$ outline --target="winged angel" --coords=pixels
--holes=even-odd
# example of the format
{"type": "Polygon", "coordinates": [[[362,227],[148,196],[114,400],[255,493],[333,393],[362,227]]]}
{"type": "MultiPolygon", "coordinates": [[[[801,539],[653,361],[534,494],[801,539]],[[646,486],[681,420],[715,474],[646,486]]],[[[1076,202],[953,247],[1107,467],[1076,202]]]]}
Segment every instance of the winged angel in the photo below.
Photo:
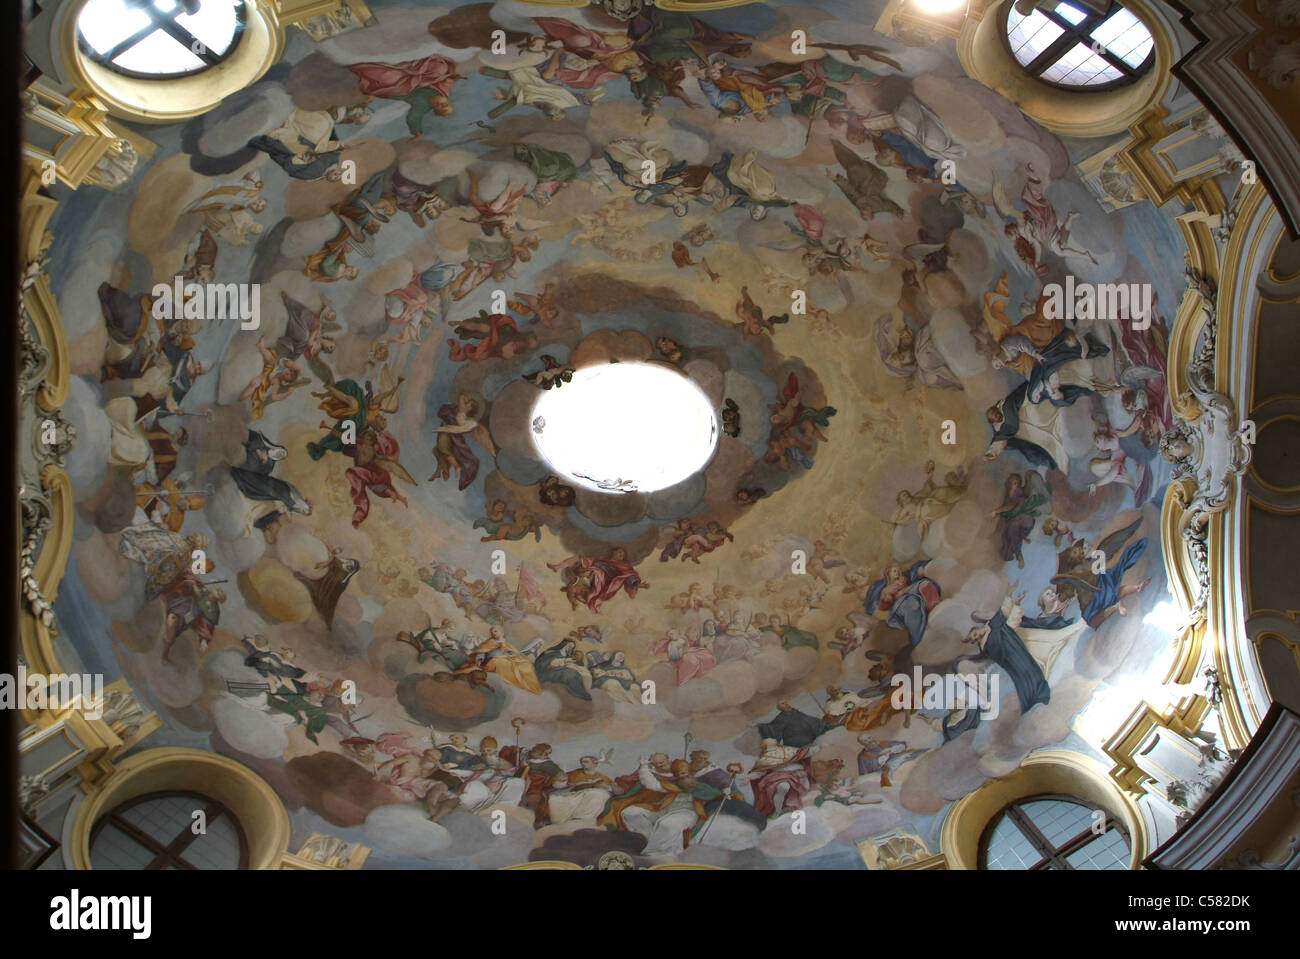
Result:
{"type": "Polygon", "coordinates": [[[320,400],[319,408],[335,421],[331,427],[326,421],[320,425],[328,431],[318,443],[308,443],[308,453],[314,459],[320,459],[326,451],[340,452],[353,460],[354,465],[346,470],[354,511],[352,524],[355,529],[367,518],[370,508],[370,492],[379,498],[396,500],[406,507],[408,501],[394,485],[393,475],[412,485],[416,482],[398,460],[400,448],[396,438],[386,430],[386,416],[398,412],[398,394],[403,377],[393,381],[386,364],[380,371],[378,394],[374,392],[371,383],[367,381],[364,390],[354,380],[346,379],[327,385],[324,391],[311,394],[320,400]]]}

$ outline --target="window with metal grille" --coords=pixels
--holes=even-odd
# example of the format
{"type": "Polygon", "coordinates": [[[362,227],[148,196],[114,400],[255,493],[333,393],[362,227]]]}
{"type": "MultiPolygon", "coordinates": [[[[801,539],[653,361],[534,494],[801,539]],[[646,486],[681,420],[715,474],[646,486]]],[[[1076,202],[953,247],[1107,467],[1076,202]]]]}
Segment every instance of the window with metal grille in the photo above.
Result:
{"type": "Polygon", "coordinates": [[[1006,9],[1004,35],[1012,54],[1029,74],[1050,85],[1092,92],[1115,88],[1135,81],[1150,69],[1154,60],[1154,40],[1150,31],[1134,14],[1115,0],[1057,0],[1034,8],[1029,14],[1020,14],[1011,3],[1006,9]]]}
{"type": "Polygon", "coordinates": [[[93,869],[206,870],[248,868],[248,843],[242,828],[232,813],[218,801],[196,793],[176,791],[143,795],[121,804],[99,819],[92,830],[90,839],[91,861],[93,869]],[[202,811],[203,830],[195,831],[195,811],[202,811]]]}
{"type": "Polygon", "coordinates": [[[232,53],[242,36],[245,24],[246,8],[242,0],[91,0],[80,12],[77,23],[79,48],[83,56],[115,72],[131,77],[155,79],[176,78],[198,73],[222,62],[232,53]]]}
{"type": "Polygon", "coordinates": [[[1101,807],[1074,797],[1059,795],[1040,795],[1009,804],[987,826],[980,842],[980,868],[995,870],[1122,870],[1128,868],[1130,857],[1129,839],[1124,826],[1101,807]]]}

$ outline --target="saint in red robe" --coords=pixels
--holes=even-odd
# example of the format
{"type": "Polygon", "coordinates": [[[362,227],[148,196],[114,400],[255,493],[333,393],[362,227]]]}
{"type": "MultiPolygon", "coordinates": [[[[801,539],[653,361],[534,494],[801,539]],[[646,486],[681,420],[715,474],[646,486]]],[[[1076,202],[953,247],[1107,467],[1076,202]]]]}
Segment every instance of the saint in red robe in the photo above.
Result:
{"type": "Polygon", "coordinates": [[[621,589],[626,590],[629,597],[634,597],[641,584],[641,578],[633,566],[625,561],[608,558],[582,558],[579,566],[590,575],[591,590],[586,600],[588,608],[594,613],[599,613],[602,603],[618,594],[621,589]]]}
{"type": "Polygon", "coordinates": [[[454,81],[461,78],[455,71],[455,63],[436,54],[420,59],[392,64],[372,62],[355,63],[347,67],[359,77],[359,88],[362,93],[374,97],[395,99],[419,90],[433,90],[445,97],[449,97],[454,81]]]}
{"type": "MultiPolygon", "coordinates": [[[[374,461],[366,464],[357,464],[347,469],[346,473],[350,486],[350,495],[355,508],[352,523],[355,529],[366,519],[370,508],[370,501],[366,491],[373,492],[375,496],[388,499],[402,499],[394,487],[391,475],[380,459],[396,460],[400,452],[398,441],[388,431],[377,431],[375,435],[374,461]]],[[[345,447],[343,451],[351,456],[355,453],[355,447],[345,447]]]]}
{"type": "Polygon", "coordinates": [[[811,758],[807,747],[800,747],[787,761],[763,774],[752,782],[754,797],[754,809],[769,817],[788,810],[802,809],[802,798],[811,788],[811,758]],[[782,783],[790,786],[784,796],[781,808],[776,809],[776,791],[782,783]]]}

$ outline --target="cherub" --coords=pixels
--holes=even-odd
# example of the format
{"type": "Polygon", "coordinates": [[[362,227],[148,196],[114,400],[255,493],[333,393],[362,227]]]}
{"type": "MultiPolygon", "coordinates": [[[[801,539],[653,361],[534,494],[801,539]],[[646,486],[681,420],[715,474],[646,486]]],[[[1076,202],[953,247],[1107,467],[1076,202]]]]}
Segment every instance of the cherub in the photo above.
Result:
{"type": "Polygon", "coordinates": [[[741,287],[741,299],[734,305],[734,313],[741,322],[732,325],[741,332],[744,339],[748,340],[751,336],[772,335],[776,324],[789,323],[789,314],[775,315],[768,317],[765,321],[763,311],[750,297],[746,286],[741,287]]]}
{"type": "Polygon", "coordinates": [[[824,583],[829,584],[830,580],[827,570],[846,565],[846,560],[833,558],[834,550],[828,547],[821,539],[813,541],[814,550],[807,558],[806,569],[809,574],[824,583]]]}
{"type": "Polygon", "coordinates": [[[735,400],[730,398],[726,398],[721,412],[723,428],[723,432],[730,437],[739,437],[741,430],[741,416],[739,408],[735,400]]]}
{"type": "Polygon", "coordinates": [[[548,506],[563,507],[573,506],[576,498],[576,492],[574,487],[564,484],[555,475],[549,475],[542,478],[538,484],[538,495],[539,501],[548,506]]]}
{"type": "Polygon", "coordinates": [[[565,383],[570,382],[575,371],[573,367],[562,366],[552,355],[543,354],[539,357],[543,364],[543,368],[531,373],[524,374],[520,377],[534,386],[544,389],[559,388],[565,383]]]}
{"type": "Polygon", "coordinates": [[[548,281],[540,293],[530,293],[515,292],[515,299],[508,302],[509,308],[523,316],[531,316],[530,323],[539,323],[549,329],[560,314],[556,304],[557,290],[554,282],[548,281]]]}
{"type": "Polygon", "coordinates": [[[1059,548],[1064,538],[1068,537],[1072,544],[1076,538],[1072,531],[1068,528],[1056,516],[1047,516],[1041,524],[1041,533],[1052,537],[1054,547],[1059,548]]]}
{"type": "Polygon", "coordinates": [[[674,595],[669,600],[663,608],[684,613],[700,609],[704,604],[700,597],[703,588],[700,583],[691,583],[687,590],[674,595]]]}
{"type": "Polygon", "coordinates": [[[734,536],[717,521],[709,521],[703,529],[696,528],[686,535],[682,542],[681,558],[683,562],[689,557],[693,563],[699,564],[699,556],[704,553],[712,552],[726,541],[734,541],[734,536]]]}
{"type": "Polygon", "coordinates": [[[864,252],[871,256],[874,261],[885,261],[889,259],[889,248],[887,243],[875,239],[865,232],[859,239],[859,245],[864,252]]]}
{"type": "Polygon", "coordinates": [[[480,538],[482,542],[523,539],[530,533],[535,534],[536,541],[540,542],[541,538],[540,528],[532,515],[526,512],[520,512],[516,515],[508,512],[504,500],[495,499],[488,506],[486,518],[480,518],[473,523],[474,528],[484,528],[487,534],[480,538]]]}
{"type": "Polygon", "coordinates": [[[478,362],[494,357],[508,359],[533,349],[538,341],[536,334],[520,332],[513,318],[506,314],[490,314],[481,309],[477,317],[461,321],[452,328],[463,340],[477,340],[473,345],[460,342],[454,338],[448,338],[450,360],[457,362],[478,362]]]}

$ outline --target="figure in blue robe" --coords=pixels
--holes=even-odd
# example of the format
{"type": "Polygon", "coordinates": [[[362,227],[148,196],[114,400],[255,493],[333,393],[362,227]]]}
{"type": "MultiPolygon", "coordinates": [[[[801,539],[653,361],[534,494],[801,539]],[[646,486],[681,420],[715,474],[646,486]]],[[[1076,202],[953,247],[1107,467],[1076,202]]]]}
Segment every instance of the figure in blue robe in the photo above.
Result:
{"type": "Polygon", "coordinates": [[[864,610],[874,618],[883,595],[893,601],[887,606],[888,612],[885,621],[889,626],[906,630],[913,648],[920,643],[928,622],[928,612],[939,600],[941,593],[938,583],[928,577],[921,575],[921,570],[931,561],[927,559],[918,561],[900,572],[901,580],[906,583],[906,588],[899,592],[886,576],[874,582],[868,591],[864,600],[864,610]],[[890,594],[885,594],[886,586],[890,586],[890,594]]]}

